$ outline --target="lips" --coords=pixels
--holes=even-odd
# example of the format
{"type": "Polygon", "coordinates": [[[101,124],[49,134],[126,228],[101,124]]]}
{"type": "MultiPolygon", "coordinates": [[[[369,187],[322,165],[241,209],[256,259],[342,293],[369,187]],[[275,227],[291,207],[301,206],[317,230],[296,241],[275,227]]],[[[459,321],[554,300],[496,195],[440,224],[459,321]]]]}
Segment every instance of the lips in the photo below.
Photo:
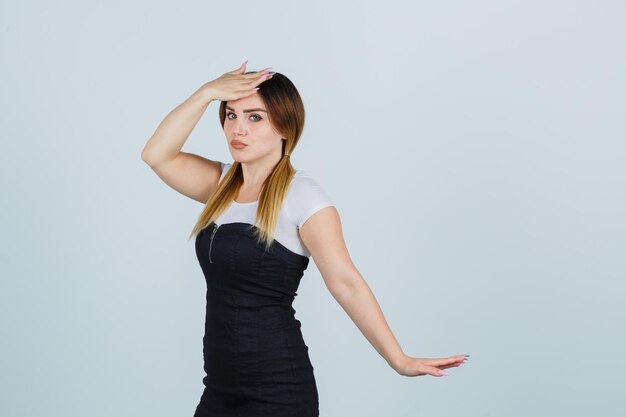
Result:
{"type": "Polygon", "coordinates": [[[231,140],[231,145],[235,147],[241,147],[246,146],[248,145],[242,142],[237,140],[233,140],[232,142],[231,140]]]}

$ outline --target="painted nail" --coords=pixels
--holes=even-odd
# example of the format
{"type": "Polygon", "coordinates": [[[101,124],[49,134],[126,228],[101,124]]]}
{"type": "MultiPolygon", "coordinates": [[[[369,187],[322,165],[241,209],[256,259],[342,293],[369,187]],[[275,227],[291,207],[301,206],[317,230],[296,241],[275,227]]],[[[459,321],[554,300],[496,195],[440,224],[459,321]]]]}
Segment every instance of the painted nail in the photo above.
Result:
{"type": "Polygon", "coordinates": [[[448,373],[447,373],[443,371],[441,371],[440,374],[440,376],[448,376],[448,373]]]}

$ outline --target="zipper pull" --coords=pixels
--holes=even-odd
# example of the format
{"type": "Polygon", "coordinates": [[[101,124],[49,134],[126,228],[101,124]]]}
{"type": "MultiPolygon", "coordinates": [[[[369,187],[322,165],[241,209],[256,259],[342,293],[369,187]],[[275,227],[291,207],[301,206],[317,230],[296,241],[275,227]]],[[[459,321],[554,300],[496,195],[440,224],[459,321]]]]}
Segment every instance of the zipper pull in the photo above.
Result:
{"type": "Polygon", "coordinates": [[[216,233],[219,226],[218,224],[214,223],[214,228],[210,238],[209,257],[210,264],[211,263],[213,263],[211,257],[211,250],[212,248],[213,238],[216,233]]]}

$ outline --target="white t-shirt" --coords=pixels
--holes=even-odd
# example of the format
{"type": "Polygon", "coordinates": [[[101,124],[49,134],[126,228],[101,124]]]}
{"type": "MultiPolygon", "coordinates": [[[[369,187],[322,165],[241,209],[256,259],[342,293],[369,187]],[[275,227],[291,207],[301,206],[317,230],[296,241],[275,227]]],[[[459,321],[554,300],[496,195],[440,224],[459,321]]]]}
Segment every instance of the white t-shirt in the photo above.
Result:
{"type": "MultiPolygon", "coordinates": [[[[311,256],[301,240],[298,230],[310,216],[325,207],[334,206],[333,202],[318,183],[303,170],[296,170],[291,185],[280,209],[274,239],[293,252],[307,257],[311,256]]],[[[238,203],[233,200],[232,204],[214,221],[218,224],[241,222],[256,225],[255,219],[258,201],[246,203],[238,203]]],[[[220,182],[232,164],[220,162],[222,169],[220,182]]]]}

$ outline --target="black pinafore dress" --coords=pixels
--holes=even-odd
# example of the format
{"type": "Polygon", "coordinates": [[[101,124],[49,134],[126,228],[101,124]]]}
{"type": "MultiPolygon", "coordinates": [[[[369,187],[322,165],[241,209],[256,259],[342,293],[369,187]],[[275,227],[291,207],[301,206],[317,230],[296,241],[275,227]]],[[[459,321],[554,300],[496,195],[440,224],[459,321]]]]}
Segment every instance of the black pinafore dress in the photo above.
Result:
{"type": "Polygon", "coordinates": [[[295,318],[295,311],[292,306],[301,278],[309,263],[309,258],[294,252],[275,240],[267,253],[256,241],[253,232],[255,225],[239,222],[219,224],[212,222],[196,236],[195,246],[196,254],[207,283],[205,330],[203,341],[204,367],[206,375],[203,379],[204,390],[193,417],[319,417],[318,396],[314,372],[301,331],[301,322],[295,318]]]}

